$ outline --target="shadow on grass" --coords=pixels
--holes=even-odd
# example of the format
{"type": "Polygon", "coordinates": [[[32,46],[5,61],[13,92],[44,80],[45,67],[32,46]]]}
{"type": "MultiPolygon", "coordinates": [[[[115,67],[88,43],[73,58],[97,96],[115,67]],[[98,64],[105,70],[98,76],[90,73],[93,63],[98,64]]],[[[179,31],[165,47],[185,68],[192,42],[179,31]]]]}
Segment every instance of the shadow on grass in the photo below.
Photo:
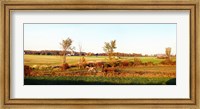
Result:
{"type": "Polygon", "coordinates": [[[176,78],[173,78],[169,80],[165,83],[168,85],[176,85],[176,78]]]}
{"type": "Polygon", "coordinates": [[[57,81],[53,80],[39,80],[29,79],[25,79],[24,81],[24,85],[116,85],[118,84],[107,82],[89,82],[81,80],[74,80],[76,81],[70,80],[55,80],[57,81]]]}
{"type": "MultiPolygon", "coordinates": [[[[108,82],[92,81],[92,82],[81,80],[47,80],[41,79],[43,80],[33,79],[24,79],[24,85],[164,85],[163,83],[155,82],[156,83],[152,82],[146,83],[144,84],[143,82],[143,84],[139,82],[135,81],[136,82],[124,83],[118,83],[108,82]]],[[[174,78],[169,80],[166,83],[166,85],[176,85],[176,79],[174,78]]]]}

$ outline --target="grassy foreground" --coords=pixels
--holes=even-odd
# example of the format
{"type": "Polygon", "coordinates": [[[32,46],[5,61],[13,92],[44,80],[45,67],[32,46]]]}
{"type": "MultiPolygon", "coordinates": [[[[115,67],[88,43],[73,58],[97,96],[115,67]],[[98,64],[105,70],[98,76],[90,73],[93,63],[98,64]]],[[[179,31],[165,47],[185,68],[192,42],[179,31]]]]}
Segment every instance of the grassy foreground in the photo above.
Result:
{"type": "Polygon", "coordinates": [[[41,76],[43,77],[26,77],[24,80],[25,85],[89,85],[87,84],[92,85],[175,85],[176,83],[176,79],[174,78],[143,78],[141,77],[131,78],[125,77],[127,78],[119,77],[95,77],[97,76],[89,77],[85,76],[71,77],[65,77],[61,76],[55,77],[41,76]]]}
{"type": "MultiPolygon", "coordinates": [[[[136,57],[140,59],[142,63],[151,62],[155,65],[150,65],[144,66],[146,65],[138,66],[126,66],[116,67],[117,71],[113,72],[112,71],[108,72],[105,76],[105,71],[102,71],[102,68],[98,67],[97,68],[97,73],[95,74],[90,73],[87,69],[79,69],[79,67],[70,67],[69,69],[65,70],[64,71],[58,68],[53,69],[49,68],[39,69],[33,69],[31,73],[33,75],[31,76],[26,76],[24,79],[24,85],[176,85],[176,65],[160,65],[160,61],[161,62],[166,59],[159,59],[155,57],[136,57]]],[[[38,55],[24,55],[24,64],[29,66],[33,66],[35,65],[40,66],[45,65],[49,66],[60,65],[62,64],[62,56],[58,56],[38,55]]],[[[86,61],[89,62],[106,62],[108,61],[107,56],[85,56],[86,61]]],[[[67,55],[66,60],[69,65],[74,65],[78,63],[81,57],[77,56],[68,56],[67,55]]],[[[134,57],[120,57],[119,61],[134,61],[134,57]]],[[[172,59],[174,62],[176,59],[174,56],[172,59]]]]}

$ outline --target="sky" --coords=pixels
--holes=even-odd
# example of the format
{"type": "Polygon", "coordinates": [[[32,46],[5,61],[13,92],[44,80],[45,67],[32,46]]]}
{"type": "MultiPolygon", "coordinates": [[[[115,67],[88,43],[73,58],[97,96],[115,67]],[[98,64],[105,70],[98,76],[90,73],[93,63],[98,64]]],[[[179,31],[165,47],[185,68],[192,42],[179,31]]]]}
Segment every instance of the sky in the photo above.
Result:
{"type": "Polygon", "coordinates": [[[124,24],[104,24],[99,24],[24,24],[24,50],[63,50],[60,44],[64,39],[71,38],[73,41],[72,46],[75,46],[75,51],[79,51],[79,45],[81,45],[84,52],[103,53],[104,42],[109,42],[112,40],[116,40],[116,47],[115,52],[134,53],[149,54],[147,55],[156,54],[165,54],[165,48],[170,47],[172,48],[172,54],[176,54],[176,24],[130,24],[132,23],[124,24]]]}

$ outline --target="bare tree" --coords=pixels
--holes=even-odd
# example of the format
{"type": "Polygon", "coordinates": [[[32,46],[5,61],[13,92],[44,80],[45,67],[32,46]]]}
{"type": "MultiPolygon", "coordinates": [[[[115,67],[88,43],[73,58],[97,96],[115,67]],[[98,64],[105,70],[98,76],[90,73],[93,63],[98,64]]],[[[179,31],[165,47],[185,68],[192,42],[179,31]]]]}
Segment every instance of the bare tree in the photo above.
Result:
{"type": "Polygon", "coordinates": [[[71,55],[74,55],[75,53],[74,49],[75,51],[75,47],[71,47],[69,48],[71,51],[71,55]]]}
{"type": "Polygon", "coordinates": [[[116,49],[116,40],[112,40],[111,42],[107,42],[103,43],[105,44],[103,48],[104,51],[108,54],[109,60],[112,60],[113,52],[114,54],[114,49],[116,49]]]}
{"type": "Polygon", "coordinates": [[[85,61],[84,57],[82,57],[82,46],[79,42],[79,54],[80,58],[79,63],[79,69],[81,69],[83,65],[83,61],[85,61]]]}
{"type": "Polygon", "coordinates": [[[72,41],[70,38],[66,38],[68,39],[62,41],[60,44],[63,50],[63,64],[66,64],[66,54],[67,50],[71,50],[72,48],[71,49],[72,41]]]}
{"type": "Polygon", "coordinates": [[[82,46],[83,45],[79,44],[79,56],[83,55],[82,54],[82,46]]]}

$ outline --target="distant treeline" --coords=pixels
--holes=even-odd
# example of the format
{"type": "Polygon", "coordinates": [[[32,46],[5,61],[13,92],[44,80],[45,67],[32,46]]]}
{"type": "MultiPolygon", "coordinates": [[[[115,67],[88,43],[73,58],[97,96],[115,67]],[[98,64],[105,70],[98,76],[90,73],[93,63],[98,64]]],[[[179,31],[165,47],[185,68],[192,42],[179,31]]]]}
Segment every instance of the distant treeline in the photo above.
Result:
{"type": "MultiPolygon", "coordinates": [[[[25,49],[24,54],[35,55],[63,55],[63,51],[59,50],[44,50],[38,51],[30,50],[26,50],[25,49]]],[[[75,52],[67,51],[66,54],[72,56],[81,56],[79,55],[86,56],[107,56],[107,53],[95,53],[87,52],[89,53],[83,52],[75,52]]],[[[143,54],[131,53],[122,53],[116,52],[115,51],[114,56],[128,56],[133,57],[131,56],[137,57],[141,57],[142,55],[143,54]]]]}

